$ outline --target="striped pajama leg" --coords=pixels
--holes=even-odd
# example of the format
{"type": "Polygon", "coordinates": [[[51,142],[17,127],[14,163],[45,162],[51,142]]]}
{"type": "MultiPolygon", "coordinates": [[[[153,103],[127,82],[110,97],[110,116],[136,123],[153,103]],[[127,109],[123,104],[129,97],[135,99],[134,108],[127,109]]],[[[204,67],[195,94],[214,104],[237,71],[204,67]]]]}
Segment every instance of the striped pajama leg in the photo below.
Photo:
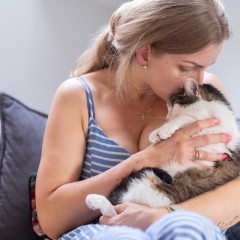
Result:
{"type": "Polygon", "coordinates": [[[152,240],[224,240],[226,239],[223,232],[210,220],[206,218],[199,214],[193,212],[187,211],[176,211],[168,214],[163,217],[151,225],[146,231],[152,238],[152,240]]]}
{"type": "Polygon", "coordinates": [[[163,217],[150,226],[145,232],[139,229],[123,226],[117,226],[95,225],[93,224],[80,227],[66,235],[60,240],[68,240],[72,239],[79,240],[224,240],[226,239],[218,227],[217,227],[209,220],[199,214],[188,211],[178,211],[167,214],[163,217]],[[69,234],[73,234],[71,238],[69,234]]]}
{"type": "Polygon", "coordinates": [[[87,224],[89,225],[84,225],[77,228],[67,233],[62,236],[61,236],[59,240],[92,240],[95,234],[96,235],[102,232],[107,228],[109,228],[109,226],[97,224],[87,224]]]}

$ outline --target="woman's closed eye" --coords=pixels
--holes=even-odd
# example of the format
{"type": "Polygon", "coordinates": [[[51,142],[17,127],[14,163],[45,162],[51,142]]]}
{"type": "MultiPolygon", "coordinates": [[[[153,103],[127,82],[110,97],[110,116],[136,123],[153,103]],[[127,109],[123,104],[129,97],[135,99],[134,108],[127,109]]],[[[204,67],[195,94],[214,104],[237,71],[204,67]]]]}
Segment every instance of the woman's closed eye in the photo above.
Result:
{"type": "Polygon", "coordinates": [[[180,71],[186,73],[186,72],[190,72],[194,70],[194,68],[180,65],[179,67],[178,67],[180,71]]]}

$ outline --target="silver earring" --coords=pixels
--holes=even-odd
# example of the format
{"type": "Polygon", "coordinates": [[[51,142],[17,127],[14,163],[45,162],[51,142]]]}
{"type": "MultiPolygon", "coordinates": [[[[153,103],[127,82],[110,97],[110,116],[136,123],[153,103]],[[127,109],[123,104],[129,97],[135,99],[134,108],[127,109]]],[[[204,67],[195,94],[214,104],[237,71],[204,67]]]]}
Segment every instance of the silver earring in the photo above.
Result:
{"type": "Polygon", "coordinates": [[[147,69],[148,67],[148,65],[142,65],[140,66],[144,69],[147,69]]]}

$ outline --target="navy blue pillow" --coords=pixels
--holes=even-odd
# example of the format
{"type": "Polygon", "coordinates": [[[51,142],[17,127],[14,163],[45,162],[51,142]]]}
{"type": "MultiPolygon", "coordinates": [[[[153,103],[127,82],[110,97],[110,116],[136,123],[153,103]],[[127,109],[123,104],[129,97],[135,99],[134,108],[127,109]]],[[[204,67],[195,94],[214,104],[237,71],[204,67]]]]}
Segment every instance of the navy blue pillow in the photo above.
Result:
{"type": "Polygon", "coordinates": [[[30,217],[30,212],[28,186],[28,182],[30,174],[38,169],[41,151],[43,135],[46,123],[47,115],[29,108],[28,107],[12,97],[4,93],[0,93],[1,136],[0,169],[0,238],[3,240],[11,240],[16,239],[21,240],[34,239],[38,239],[33,232],[30,217]]]}

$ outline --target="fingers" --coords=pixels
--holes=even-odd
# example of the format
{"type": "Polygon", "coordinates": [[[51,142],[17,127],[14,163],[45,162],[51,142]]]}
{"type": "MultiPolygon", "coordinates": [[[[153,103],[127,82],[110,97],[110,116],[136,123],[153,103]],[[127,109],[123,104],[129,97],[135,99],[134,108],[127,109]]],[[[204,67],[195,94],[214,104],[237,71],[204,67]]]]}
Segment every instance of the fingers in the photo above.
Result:
{"type": "MultiPolygon", "coordinates": [[[[207,135],[203,135],[191,138],[190,144],[196,149],[196,147],[199,147],[213,144],[222,143],[226,143],[230,141],[231,139],[230,135],[226,134],[205,134],[207,135]]],[[[226,159],[228,156],[227,154],[223,153],[215,153],[203,151],[197,151],[195,150],[195,160],[201,160],[214,161],[218,161],[226,159]]]]}
{"type": "Polygon", "coordinates": [[[110,222],[111,218],[112,217],[102,216],[99,218],[99,223],[101,224],[110,225],[111,221],[110,222]]]}
{"type": "Polygon", "coordinates": [[[222,143],[226,143],[230,141],[231,140],[231,136],[228,134],[204,134],[206,135],[202,135],[191,138],[191,141],[189,141],[192,147],[199,147],[213,144],[222,143]]]}
{"type": "Polygon", "coordinates": [[[174,158],[175,159],[181,163],[184,163],[187,159],[195,161],[196,160],[200,160],[215,161],[222,160],[228,157],[228,155],[223,153],[217,153],[207,152],[200,150],[199,152],[199,147],[201,147],[214,144],[225,143],[229,142],[231,140],[231,136],[228,134],[204,134],[206,135],[201,135],[194,137],[189,138],[184,141],[178,141],[176,144],[176,149],[175,153],[174,158]]]}
{"type": "Polygon", "coordinates": [[[122,212],[126,209],[126,206],[127,208],[126,204],[119,204],[115,206],[114,207],[115,210],[118,214],[122,212]]]}
{"type": "Polygon", "coordinates": [[[182,134],[183,134],[190,137],[195,134],[201,130],[205,128],[211,127],[216,125],[219,124],[219,119],[213,118],[206,118],[208,119],[200,120],[196,121],[191,124],[190,124],[182,129],[182,134]]]}
{"type": "Polygon", "coordinates": [[[220,161],[226,159],[228,156],[228,154],[221,154],[217,153],[219,154],[209,152],[201,151],[196,151],[199,153],[197,158],[196,153],[193,157],[193,160],[200,160],[215,161],[220,161]]]}
{"type": "Polygon", "coordinates": [[[114,208],[118,215],[113,216],[112,217],[106,216],[101,216],[99,220],[99,221],[101,224],[110,225],[115,225],[120,223],[119,221],[119,217],[117,216],[121,216],[118,214],[120,214],[125,211],[128,206],[132,204],[127,202],[126,203],[115,205],[114,208]]]}
{"type": "Polygon", "coordinates": [[[138,204],[131,202],[123,202],[125,203],[118,204],[114,206],[115,211],[119,214],[120,213],[124,212],[125,210],[129,208],[133,209],[134,207],[134,209],[138,208],[147,207],[144,205],[138,204]]]}

